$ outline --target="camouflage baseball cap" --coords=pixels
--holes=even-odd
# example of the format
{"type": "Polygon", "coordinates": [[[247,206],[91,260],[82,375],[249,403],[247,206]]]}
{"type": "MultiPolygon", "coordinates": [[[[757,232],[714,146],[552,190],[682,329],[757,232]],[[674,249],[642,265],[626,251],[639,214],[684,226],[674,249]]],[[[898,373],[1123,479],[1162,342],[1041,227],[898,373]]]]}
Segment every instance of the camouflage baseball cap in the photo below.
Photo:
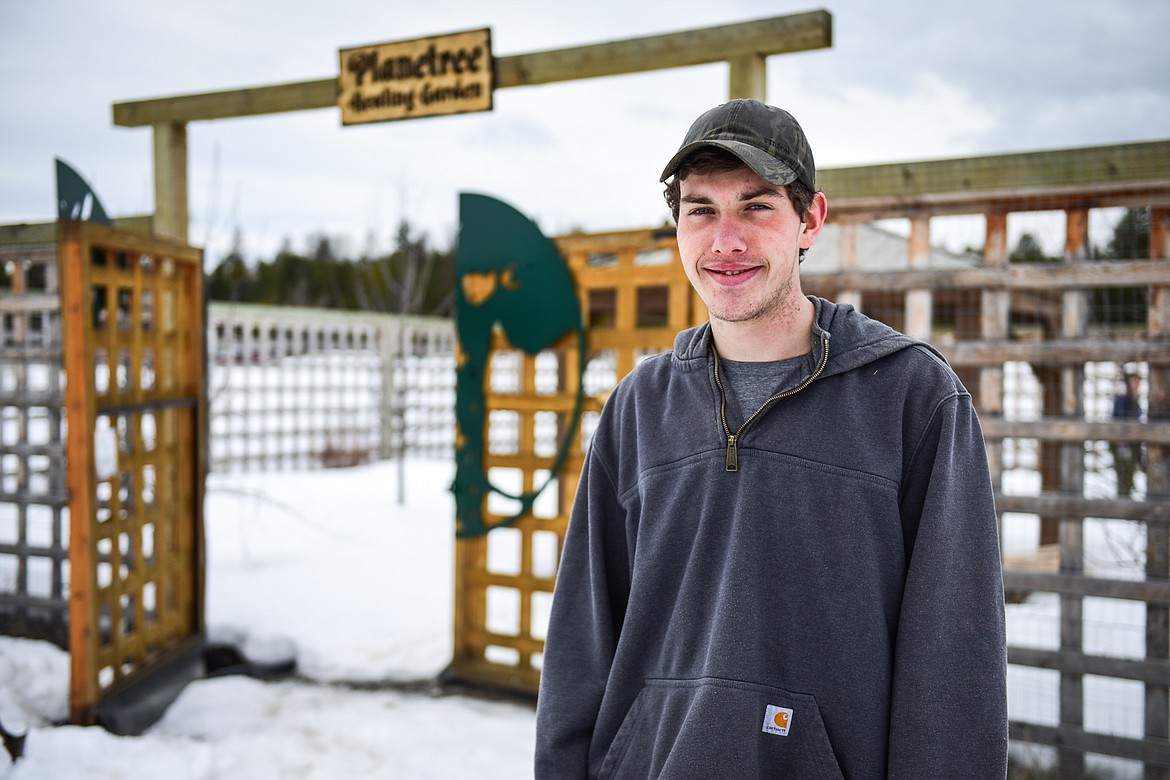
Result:
{"type": "Polygon", "coordinates": [[[703,146],[716,146],[731,152],[765,180],[780,187],[798,180],[815,192],[815,166],[812,151],[802,129],[794,117],[786,111],[753,99],[734,99],[702,114],[691,126],[680,148],[664,169],[660,181],[664,181],[676,173],[687,156],[703,146]]]}

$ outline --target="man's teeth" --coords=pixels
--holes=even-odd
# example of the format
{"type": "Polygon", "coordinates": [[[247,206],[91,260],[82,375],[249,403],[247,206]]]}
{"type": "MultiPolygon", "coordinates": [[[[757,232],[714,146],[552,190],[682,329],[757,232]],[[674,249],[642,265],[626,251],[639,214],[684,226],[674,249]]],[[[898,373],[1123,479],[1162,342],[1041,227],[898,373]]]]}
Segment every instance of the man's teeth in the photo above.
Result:
{"type": "Polygon", "coordinates": [[[727,276],[731,276],[738,275],[745,272],[749,269],[743,269],[739,270],[731,270],[718,272],[727,276]]]}

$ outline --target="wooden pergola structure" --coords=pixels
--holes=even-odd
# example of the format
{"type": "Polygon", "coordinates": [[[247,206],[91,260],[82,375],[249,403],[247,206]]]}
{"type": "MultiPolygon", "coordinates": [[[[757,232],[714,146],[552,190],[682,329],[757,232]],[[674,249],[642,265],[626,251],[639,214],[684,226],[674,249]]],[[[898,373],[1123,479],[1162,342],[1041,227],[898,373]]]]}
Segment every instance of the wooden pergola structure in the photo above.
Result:
{"type": "MultiPolygon", "coordinates": [[[[494,85],[499,89],[724,62],[729,66],[728,96],[766,99],[766,63],[768,56],[830,47],[832,38],[832,17],[825,10],[653,36],[494,58],[494,85]]],[[[190,122],[338,107],[340,78],[334,77],[311,81],[119,103],[113,106],[113,124],[126,127],[152,127],[155,207],[152,228],[154,235],[186,243],[189,223],[187,127],[190,122]]],[[[471,538],[456,541],[454,655],[450,674],[463,680],[533,691],[540,672],[531,664],[533,647],[526,647],[525,662],[517,668],[496,663],[484,652],[494,642],[486,630],[486,605],[490,589],[498,587],[494,574],[487,569],[487,538],[471,538]]],[[[527,591],[539,590],[543,584],[528,576],[527,591]]],[[[523,622],[531,619],[531,601],[525,601],[523,622]]],[[[579,462],[568,470],[580,470],[579,462]]]]}
{"type": "MultiPolygon", "coordinates": [[[[509,88],[721,62],[729,64],[729,98],[746,97],[765,99],[767,56],[831,47],[832,18],[825,9],[681,32],[495,58],[495,88],[509,88]]],[[[155,214],[154,234],[185,241],[188,228],[188,177],[187,124],[193,122],[337,107],[338,77],[308,81],[118,103],[112,107],[115,126],[153,128],[155,214]]]]}

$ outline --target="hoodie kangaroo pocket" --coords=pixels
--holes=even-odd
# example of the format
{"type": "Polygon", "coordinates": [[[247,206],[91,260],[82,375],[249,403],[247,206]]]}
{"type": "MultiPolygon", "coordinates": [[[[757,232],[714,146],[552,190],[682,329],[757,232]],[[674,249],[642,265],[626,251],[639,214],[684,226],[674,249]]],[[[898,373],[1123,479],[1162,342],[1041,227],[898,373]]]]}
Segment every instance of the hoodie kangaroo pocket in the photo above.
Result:
{"type": "Polygon", "coordinates": [[[717,678],[685,680],[651,679],[646,682],[627,714],[605,758],[599,776],[600,780],[643,780],[650,777],[671,780],[724,777],[793,778],[819,778],[838,780],[844,778],[834,754],[815,697],[770,686],[717,678]]]}

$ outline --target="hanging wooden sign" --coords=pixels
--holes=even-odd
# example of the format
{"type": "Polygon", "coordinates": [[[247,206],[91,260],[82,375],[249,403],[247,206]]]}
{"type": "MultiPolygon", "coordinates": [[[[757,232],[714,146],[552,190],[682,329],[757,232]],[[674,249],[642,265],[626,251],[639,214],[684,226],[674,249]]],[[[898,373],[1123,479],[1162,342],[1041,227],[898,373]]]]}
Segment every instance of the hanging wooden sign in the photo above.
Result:
{"type": "Polygon", "coordinates": [[[339,102],[344,125],[491,110],[494,85],[494,69],[490,44],[490,28],[437,36],[344,49],[340,50],[339,102]]]}

